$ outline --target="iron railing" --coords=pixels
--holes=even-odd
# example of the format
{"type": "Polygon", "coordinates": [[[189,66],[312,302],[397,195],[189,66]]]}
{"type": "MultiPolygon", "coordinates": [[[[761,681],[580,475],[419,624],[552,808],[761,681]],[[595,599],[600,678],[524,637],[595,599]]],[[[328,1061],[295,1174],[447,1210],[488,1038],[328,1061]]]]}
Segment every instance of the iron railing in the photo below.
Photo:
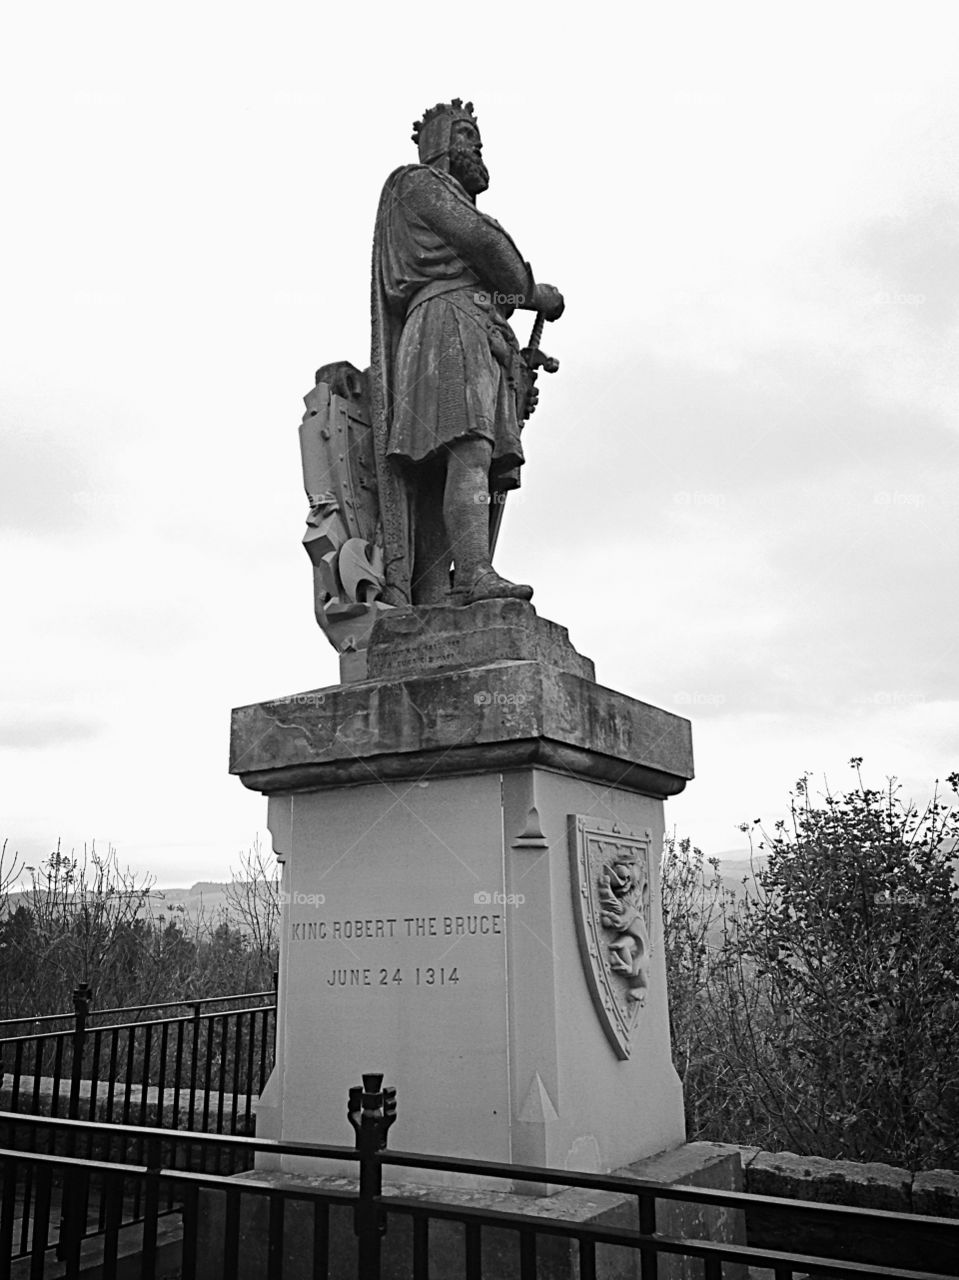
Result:
{"type": "Polygon", "coordinates": [[[182,1280],[257,1277],[279,1280],[292,1269],[331,1280],[379,1280],[387,1257],[391,1274],[429,1280],[435,1238],[456,1228],[456,1258],[447,1250],[442,1277],[534,1279],[551,1243],[562,1240],[569,1249],[569,1274],[595,1280],[611,1247],[638,1256],[643,1280],[655,1280],[671,1259],[692,1259],[705,1280],[761,1269],[776,1280],[805,1276],[891,1280],[940,1280],[955,1269],[934,1261],[959,1259],[959,1221],[655,1183],[624,1177],[387,1151],[386,1140],[396,1101],[373,1074],[350,1093],[348,1113],[355,1132],[354,1148],[114,1125],[128,1158],[103,1159],[95,1144],[107,1126],[47,1117],[0,1115],[0,1122],[21,1125],[33,1140],[0,1149],[0,1280],[29,1265],[30,1280],[43,1280],[57,1255],[67,1280],[95,1261],[105,1277],[116,1276],[120,1252],[133,1250],[138,1274],[147,1280],[174,1265],[182,1280]],[[529,1212],[497,1210],[444,1199],[381,1193],[384,1166],[501,1180],[616,1193],[635,1208],[632,1225],[613,1226],[546,1216],[541,1204],[529,1212]],[[664,1200],[748,1213],[751,1205],[771,1207],[806,1224],[812,1215],[837,1244],[835,1251],[784,1252],[660,1233],[656,1220],[664,1200]],[[337,1179],[271,1180],[267,1173],[233,1179],[193,1168],[189,1150],[242,1152],[244,1164],[260,1153],[276,1165],[282,1156],[360,1165],[354,1186],[337,1179]],[[842,1254],[845,1241],[862,1241],[879,1231],[896,1239],[907,1264],[879,1265],[842,1254]],[[61,1139],[87,1148],[87,1158],[58,1154],[53,1148],[61,1139]],[[163,1214],[173,1209],[175,1229],[162,1245],[163,1214]],[[497,1261],[491,1267],[484,1253],[490,1236],[497,1237],[497,1261]],[[28,1174],[34,1187],[31,1203],[25,1208],[22,1187],[28,1174]],[[141,1208],[135,1220],[129,1210],[135,1198],[141,1208]],[[345,1214],[353,1241],[342,1234],[345,1214]],[[142,1144],[140,1158],[132,1158],[136,1142],[142,1144]]]}
{"type": "Polygon", "coordinates": [[[74,1013],[0,1021],[0,1108],[123,1124],[250,1133],[253,1126],[252,1103],[261,1093],[273,1063],[276,1013],[276,991],[104,1010],[92,1009],[90,988],[83,983],[74,991],[74,1013]]]}

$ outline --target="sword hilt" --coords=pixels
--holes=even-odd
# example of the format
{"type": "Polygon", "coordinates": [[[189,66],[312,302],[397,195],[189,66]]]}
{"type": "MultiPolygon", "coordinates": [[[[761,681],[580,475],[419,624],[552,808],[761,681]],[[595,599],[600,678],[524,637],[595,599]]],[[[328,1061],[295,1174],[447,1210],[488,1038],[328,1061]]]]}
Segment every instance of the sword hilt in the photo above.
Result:
{"type": "Polygon", "coordinates": [[[539,350],[539,346],[542,336],[545,320],[545,315],[541,310],[536,317],[527,347],[522,352],[523,357],[529,369],[534,372],[540,368],[549,373],[555,373],[559,367],[559,362],[539,350]]]}

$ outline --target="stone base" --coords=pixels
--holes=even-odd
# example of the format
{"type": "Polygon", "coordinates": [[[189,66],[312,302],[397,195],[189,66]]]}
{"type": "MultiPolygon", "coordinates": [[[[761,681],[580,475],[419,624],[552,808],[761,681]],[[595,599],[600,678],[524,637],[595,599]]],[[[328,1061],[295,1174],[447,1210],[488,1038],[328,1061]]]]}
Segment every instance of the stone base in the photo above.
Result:
{"type": "Polygon", "coordinates": [[[464,607],[444,606],[418,607],[411,610],[384,613],[373,628],[367,652],[367,678],[391,680],[458,668],[467,668],[505,661],[536,661],[560,671],[595,681],[594,663],[574,650],[565,627],[539,617],[531,603],[515,599],[485,601],[464,607]]]}
{"type": "MultiPolygon", "coordinates": [[[[606,1172],[684,1141],[682,1091],[670,1055],[656,851],[662,838],[662,802],[545,770],[533,769],[355,787],[270,798],[269,825],[284,874],[276,1067],[257,1111],[257,1134],[287,1141],[341,1141],[346,1095],[364,1071],[377,1071],[398,1091],[398,1118],[391,1138],[397,1147],[436,1154],[606,1172]],[[605,960],[604,941],[581,936],[582,892],[576,872],[585,827],[608,849],[632,848],[649,875],[651,944],[644,1003],[628,1006],[631,1024],[621,1039],[594,975],[605,960]]],[[[449,1184],[449,1177],[435,1172],[423,1179],[449,1184]]],[[[301,1172],[302,1163],[284,1160],[284,1168],[301,1172]]]]}
{"type": "Polygon", "coordinates": [[[269,794],[324,790],[375,781],[389,783],[458,774],[482,774],[531,765],[553,768],[573,776],[660,799],[680,793],[694,773],[689,721],[546,663],[523,660],[503,661],[392,680],[374,680],[306,691],[233,710],[229,768],[248,788],[269,794]]]}
{"type": "MultiPolygon", "coordinates": [[[[529,1197],[496,1190],[439,1189],[395,1180],[387,1167],[383,1193],[444,1203],[523,1214],[532,1220],[592,1223],[637,1229],[637,1204],[632,1196],[567,1188],[550,1197],[529,1197]]],[[[737,1191],[744,1189],[738,1148],[709,1143],[686,1144],[619,1170],[618,1174],[661,1183],[737,1191]]],[[[708,1208],[672,1200],[657,1201],[657,1226],[660,1234],[714,1242],[746,1244],[745,1225],[741,1211],[708,1208]]],[[[308,1201],[288,1201],[284,1217],[283,1274],[286,1280],[309,1280],[313,1275],[314,1206],[308,1201]]],[[[235,1280],[250,1280],[265,1274],[268,1210],[266,1197],[245,1196],[241,1213],[240,1270],[235,1280]]],[[[200,1272],[207,1280],[227,1280],[222,1271],[223,1196],[217,1193],[203,1192],[199,1248],[200,1272]]],[[[432,1280],[460,1280],[465,1273],[462,1227],[435,1220],[430,1225],[429,1273],[432,1280]]],[[[382,1280],[405,1280],[412,1272],[412,1221],[404,1215],[390,1215],[382,1252],[382,1280]]],[[[499,1280],[518,1280],[520,1273],[518,1237],[514,1231],[483,1228],[483,1273],[499,1280]]],[[[356,1248],[351,1207],[333,1207],[330,1211],[330,1276],[339,1278],[355,1275],[356,1248]]],[[[579,1275],[577,1244],[543,1234],[537,1243],[537,1280],[572,1280],[579,1275]]],[[[238,1175],[237,1181],[275,1189],[317,1188],[343,1192],[355,1190],[355,1179],[259,1172],[238,1175]]],[[[597,1249],[597,1276],[602,1280],[639,1280],[641,1273],[639,1252],[601,1244],[597,1249]]],[[[701,1280],[702,1263],[662,1254],[657,1273],[664,1280],[701,1280]]],[[[725,1280],[745,1280],[745,1269],[727,1264],[723,1272],[725,1280]]]]}
{"type": "MultiPolygon", "coordinates": [[[[418,635],[404,651],[403,630],[416,613],[384,617],[384,651],[374,635],[369,660],[385,669],[419,653],[419,673],[310,692],[234,710],[230,768],[247,786],[269,795],[269,825],[283,874],[276,1067],[257,1109],[257,1134],[286,1141],[329,1142],[342,1135],[346,1092],[364,1072],[380,1072],[399,1093],[395,1146],[436,1154],[604,1173],[681,1143],[685,1135],[680,1082],[671,1063],[659,888],[664,799],[681,791],[693,773],[689,722],[596,684],[560,629],[540,621],[525,602],[494,602],[462,609],[431,609],[430,636],[447,632],[459,657],[469,661],[474,633],[482,633],[486,665],[429,670],[436,656],[418,635]]],[[[284,1159],[284,1172],[331,1172],[284,1159]]]]}

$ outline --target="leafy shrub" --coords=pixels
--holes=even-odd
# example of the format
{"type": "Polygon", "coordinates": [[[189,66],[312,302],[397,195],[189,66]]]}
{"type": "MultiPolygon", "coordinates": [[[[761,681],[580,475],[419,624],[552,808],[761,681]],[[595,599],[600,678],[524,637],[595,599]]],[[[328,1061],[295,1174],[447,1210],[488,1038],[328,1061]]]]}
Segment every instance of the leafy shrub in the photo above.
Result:
{"type": "MultiPolygon", "coordinates": [[[[665,947],[669,975],[674,1058],[685,1085],[689,1137],[742,1142],[834,1158],[893,1161],[917,1168],[955,1164],[959,1150],[959,890],[955,877],[959,814],[936,796],[923,812],[902,801],[894,779],[881,792],[864,786],[857,757],[852,760],[858,784],[839,797],[827,794],[814,804],[806,776],[795,785],[788,822],[778,822],[771,837],[760,829],[755,851],[763,853],[753,892],[732,896],[689,841],[667,841],[663,864],[665,947]]],[[[959,778],[953,773],[947,781],[955,792],[959,778]]]]}

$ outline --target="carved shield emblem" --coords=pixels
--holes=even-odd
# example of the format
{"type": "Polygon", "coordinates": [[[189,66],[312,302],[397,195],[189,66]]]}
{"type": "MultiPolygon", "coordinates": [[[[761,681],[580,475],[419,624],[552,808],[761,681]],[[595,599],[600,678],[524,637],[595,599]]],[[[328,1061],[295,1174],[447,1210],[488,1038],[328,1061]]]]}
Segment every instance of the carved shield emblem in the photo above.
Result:
{"type": "Polygon", "coordinates": [[[378,504],[372,430],[362,390],[362,375],[344,362],[338,366],[323,366],[332,382],[356,393],[347,398],[322,380],[305,398],[306,410],[300,432],[304,481],[310,506],[304,543],[313,565],[315,617],[338,652],[365,648],[374,622],[387,606],[382,603],[383,551],[378,542],[378,504]]]}
{"type": "Polygon", "coordinates": [[[569,815],[569,833],[574,911],[579,943],[591,996],[601,1023],[613,1049],[621,1059],[629,1058],[632,1040],[646,996],[650,946],[650,886],[649,863],[650,833],[637,834],[587,816],[569,815]]]}

